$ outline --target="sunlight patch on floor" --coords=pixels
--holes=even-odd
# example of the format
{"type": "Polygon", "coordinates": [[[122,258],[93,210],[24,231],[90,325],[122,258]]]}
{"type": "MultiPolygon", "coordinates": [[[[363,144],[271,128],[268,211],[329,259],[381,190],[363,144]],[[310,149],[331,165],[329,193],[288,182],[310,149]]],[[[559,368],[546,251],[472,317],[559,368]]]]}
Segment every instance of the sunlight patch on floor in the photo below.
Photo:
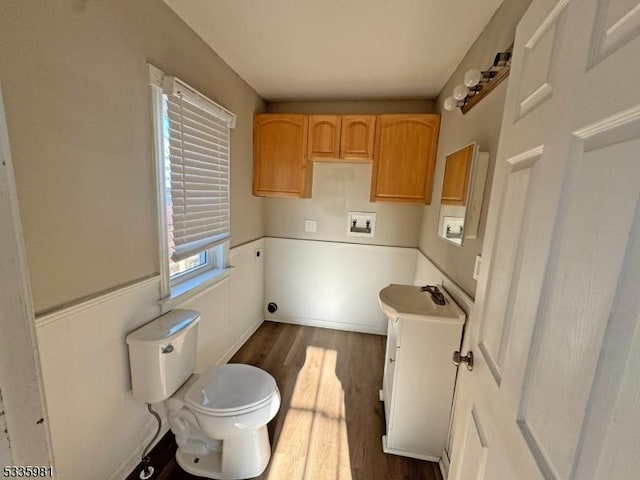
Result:
{"type": "Polygon", "coordinates": [[[271,459],[271,464],[267,478],[271,480],[292,479],[308,480],[320,479],[352,480],[345,413],[344,392],[341,383],[336,375],[337,351],[313,346],[308,346],[306,352],[306,359],[304,365],[298,374],[290,405],[286,415],[276,448],[271,459]]]}

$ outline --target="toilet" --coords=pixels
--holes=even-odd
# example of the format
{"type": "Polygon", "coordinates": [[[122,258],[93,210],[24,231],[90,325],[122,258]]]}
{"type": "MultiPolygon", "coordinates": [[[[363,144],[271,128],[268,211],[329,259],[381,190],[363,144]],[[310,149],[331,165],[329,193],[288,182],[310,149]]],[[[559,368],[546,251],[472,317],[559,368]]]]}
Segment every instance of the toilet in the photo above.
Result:
{"type": "Polygon", "coordinates": [[[146,403],[165,402],[170,426],[178,445],[176,459],[181,468],[191,474],[208,478],[226,480],[253,478],[263,473],[269,462],[271,451],[267,428],[268,422],[273,419],[280,407],[280,394],[274,378],[268,373],[252,365],[232,364],[211,366],[201,374],[193,374],[196,360],[197,330],[200,314],[192,310],[174,310],[130,333],[126,339],[129,351],[133,395],[136,400],[146,403]]]}

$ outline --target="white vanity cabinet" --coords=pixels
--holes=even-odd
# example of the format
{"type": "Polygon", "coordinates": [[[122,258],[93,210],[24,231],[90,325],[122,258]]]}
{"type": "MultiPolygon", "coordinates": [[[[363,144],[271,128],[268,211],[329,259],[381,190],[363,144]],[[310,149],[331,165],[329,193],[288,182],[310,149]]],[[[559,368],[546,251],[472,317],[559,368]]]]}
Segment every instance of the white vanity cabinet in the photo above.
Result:
{"type": "Polygon", "coordinates": [[[388,330],[384,377],[380,398],[384,403],[386,423],[386,434],[382,439],[384,452],[433,461],[439,460],[445,447],[453,398],[455,380],[457,367],[452,363],[452,355],[455,350],[459,350],[465,314],[444,291],[446,305],[440,306],[435,304],[428,293],[419,291],[419,287],[404,285],[391,285],[380,291],[380,305],[388,318],[388,330]]]}

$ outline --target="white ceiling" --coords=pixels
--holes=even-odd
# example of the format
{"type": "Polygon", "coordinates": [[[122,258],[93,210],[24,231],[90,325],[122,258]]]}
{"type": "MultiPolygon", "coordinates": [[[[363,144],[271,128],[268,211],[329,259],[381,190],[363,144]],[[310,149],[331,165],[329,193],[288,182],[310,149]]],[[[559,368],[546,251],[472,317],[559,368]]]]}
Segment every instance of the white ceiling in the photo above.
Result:
{"type": "Polygon", "coordinates": [[[194,29],[225,61],[266,100],[300,99],[431,98],[436,96],[503,0],[164,0],[168,5],[194,29]]]}

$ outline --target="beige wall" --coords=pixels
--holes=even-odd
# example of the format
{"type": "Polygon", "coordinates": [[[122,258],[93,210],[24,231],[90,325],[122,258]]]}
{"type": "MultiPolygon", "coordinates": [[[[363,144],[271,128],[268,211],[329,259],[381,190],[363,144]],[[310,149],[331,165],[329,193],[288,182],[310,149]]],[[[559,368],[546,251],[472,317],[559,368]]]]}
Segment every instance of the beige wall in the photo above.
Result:
{"type": "MultiPolygon", "coordinates": [[[[266,235],[274,237],[305,239],[383,245],[417,247],[419,238],[423,207],[418,205],[406,205],[378,202],[370,203],[371,164],[314,162],[313,189],[311,199],[266,198],[266,235]],[[346,236],[348,211],[377,212],[375,238],[346,236]],[[304,231],[304,219],[317,220],[317,233],[309,233],[304,231]]],[[[434,111],[434,102],[427,100],[406,101],[280,102],[269,103],[267,108],[270,113],[335,113],[339,114],[356,113],[430,113],[434,111]]]]}
{"type": "Polygon", "coordinates": [[[435,110],[435,100],[381,100],[357,101],[293,101],[269,102],[267,108],[269,113],[295,113],[318,114],[367,114],[390,113],[433,113],[435,110]]]}
{"type": "Polygon", "coordinates": [[[491,186],[507,85],[507,80],[465,115],[458,110],[451,112],[443,111],[442,105],[445,98],[450,95],[455,85],[461,84],[465,72],[471,68],[485,69],[491,64],[496,53],[509,47],[513,42],[515,35],[515,29],[531,0],[510,0],[503,3],[490,22],[471,48],[443,89],[437,101],[437,111],[442,114],[436,168],[434,178],[433,200],[431,205],[424,208],[419,245],[419,249],[468,294],[475,297],[476,283],[472,276],[476,255],[481,253],[491,186]],[[438,237],[437,233],[445,158],[449,154],[473,141],[480,143],[480,150],[490,153],[489,167],[477,239],[465,239],[461,248],[438,237]]]}
{"type": "Polygon", "coordinates": [[[12,456],[5,418],[5,414],[3,404],[1,392],[0,393],[0,465],[9,465],[13,463],[12,456]]]}
{"type": "Polygon", "coordinates": [[[264,110],[264,101],[160,0],[114,0],[106,2],[84,0],[30,1],[4,1],[0,18],[0,82],[3,88],[30,273],[36,311],[43,311],[159,272],[150,99],[146,75],[146,62],[177,76],[236,113],[239,119],[232,135],[232,233],[234,246],[265,235],[263,200],[251,195],[252,155],[252,120],[254,112],[264,110]]]}

